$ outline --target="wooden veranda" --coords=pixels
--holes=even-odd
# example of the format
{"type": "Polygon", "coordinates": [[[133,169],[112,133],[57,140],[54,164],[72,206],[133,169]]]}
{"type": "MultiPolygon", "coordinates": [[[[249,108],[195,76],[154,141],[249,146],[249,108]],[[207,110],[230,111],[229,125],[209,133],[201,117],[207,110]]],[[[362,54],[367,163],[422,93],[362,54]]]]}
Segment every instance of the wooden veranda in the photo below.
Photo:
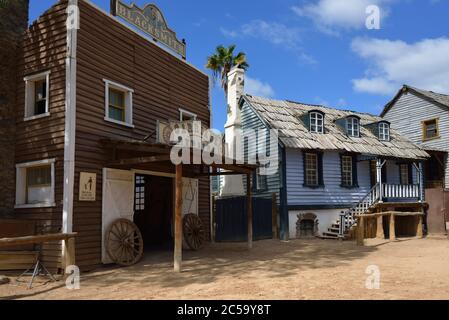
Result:
{"type": "Polygon", "coordinates": [[[183,239],[182,216],[183,199],[182,192],[183,177],[196,179],[203,177],[207,177],[223,175],[246,175],[247,179],[248,237],[248,248],[252,249],[253,234],[252,189],[251,187],[252,175],[259,166],[251,164],[239,164],[235,159],[231,159],[224,156],[219,156],[220,160],[212,163],[206,163],[202,157],[202,150],[190,148],[190,163],[173,164],[170,155],[172,150],[172,146],[161,144],[152,144],[141,140],[121,139],[105,139],[101,141],[105,148],[109,150],[111,160],[106,166],[107,168],[127,170],[150,170],[174,175],[175,189],[174,236],[174,268],[175,272],[181,272],[182,266],[182,247],[183,239]]]}

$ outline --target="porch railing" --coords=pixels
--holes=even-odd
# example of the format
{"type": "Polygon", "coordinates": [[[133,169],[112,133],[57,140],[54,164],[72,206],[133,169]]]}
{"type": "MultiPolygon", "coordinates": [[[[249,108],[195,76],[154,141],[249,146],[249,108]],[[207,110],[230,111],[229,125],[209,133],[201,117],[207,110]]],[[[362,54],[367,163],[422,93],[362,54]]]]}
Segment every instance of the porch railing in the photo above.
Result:
{"type": "Polygon", "coordinates": [[[340,226],[339,235],[342,239],[345,234],[356,222],[359,215],[364,214],[372,207],[386,198],[409,199],[420,199],[420,186],[412,184],[410,185],[381,184],[376,184],[364,198],[347,211],[342,213],[340,216],[340,226]]]}
{"type": "Polygon", "coordinates": [[[420,196],[420,190],[419,185],[412,184],[408,185],[382,184],[383,191],[382,193],[384,198],[419,198],[420,196]]]}

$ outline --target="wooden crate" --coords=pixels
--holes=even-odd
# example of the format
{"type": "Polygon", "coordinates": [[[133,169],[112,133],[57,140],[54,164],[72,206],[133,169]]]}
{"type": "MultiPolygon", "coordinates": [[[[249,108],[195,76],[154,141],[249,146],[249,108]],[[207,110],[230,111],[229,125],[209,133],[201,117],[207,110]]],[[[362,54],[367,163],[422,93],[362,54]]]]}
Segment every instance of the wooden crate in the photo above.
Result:
{"type": "Polygon", "coordinates": [[[38,253],[37,251],[0,251],[0,271],[19,270],[25,270],[31,268],[35,263],[37,259],[38,253]]]}

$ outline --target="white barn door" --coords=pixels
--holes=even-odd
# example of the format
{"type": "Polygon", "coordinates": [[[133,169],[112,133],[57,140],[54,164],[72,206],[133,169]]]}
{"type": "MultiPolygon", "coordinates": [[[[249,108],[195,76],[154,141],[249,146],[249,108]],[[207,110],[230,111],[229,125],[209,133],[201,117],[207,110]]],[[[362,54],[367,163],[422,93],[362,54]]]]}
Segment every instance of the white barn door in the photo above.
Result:
{"type": "Polygon", "coordinates": [[[103,203],[102,208],[102,262],[106,264],[112,262],[106,252],[105,241],[106,231],[115,220],[123,218],[133,221],[134,215],[134,173],[130,171],[103,168],[103,194],[102,199],[103,203]]]}

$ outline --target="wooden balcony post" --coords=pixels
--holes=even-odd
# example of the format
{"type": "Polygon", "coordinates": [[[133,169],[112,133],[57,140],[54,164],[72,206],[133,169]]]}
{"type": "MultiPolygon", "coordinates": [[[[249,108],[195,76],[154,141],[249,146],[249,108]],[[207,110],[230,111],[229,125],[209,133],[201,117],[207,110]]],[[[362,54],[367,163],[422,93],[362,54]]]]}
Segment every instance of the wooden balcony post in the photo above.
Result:
{"type": "Polygon", "coordinates": [[[395,216],[392,212],[390,215],[390,222],[389,233],[389,237],[390,241],[392,241],[396,240],[395,227],[395,216]]]}
{"type": "Polygon", "coordinates": [[[419,187],[419,201],[422,202],[424,201],[424,184],[423,167],[423,163],[421,162],[420,161],[418,165],[419,187]]]}
{"type": "Polygon", "coordinates": [[[385,239],[385,235],[383,225],[383,217],[382,215],[378,215],[376,219],[377,219],[377,223],[376,238],[379,239],[385,239]]]}
{"type": "Polygon", "coordinates": [[[365,220],[363,216],[363,215],[358,218],[357,235],[357,245],[360,246],[364,246],[365,230],[365,220]]]}
{"type": "Polygon", "coordinates": [[[183,181],[183,171],[182,164],[178,164],[180,165],[176,165],[176,170],[175,183],[176,187],[175,192],[175,222],[174,227],[175,236],[174,257],[174,272],[181,272],[182,258],[182,244],[183,240],[182,229],[182,209],[183,201],[182,197],[183,181]]]}
{"type": "Polygon", "coordinates": [[[251,179],[252,175],[251,174],[247,174],[247,212],[248,232],[248,249],[252,249],[253,245],[253,219],[252,200],[251,179]]]}
{"type": "Polygon", "coordinates": [[[382,159],[378,158],[377,161],[376,165],[377,171],[377,183],[379,187],[379,203],[382,203],[383,201],[383,194],[382,177],[382,168],[383,166],[382,159]]]}
{"type": "Polygon", "coordinates": [[[418,215],[420,216],[417,216],[418,221],[417,226],[417,228],[416,237],[421,238],[423,238],[423,215],[418,215]]]}

